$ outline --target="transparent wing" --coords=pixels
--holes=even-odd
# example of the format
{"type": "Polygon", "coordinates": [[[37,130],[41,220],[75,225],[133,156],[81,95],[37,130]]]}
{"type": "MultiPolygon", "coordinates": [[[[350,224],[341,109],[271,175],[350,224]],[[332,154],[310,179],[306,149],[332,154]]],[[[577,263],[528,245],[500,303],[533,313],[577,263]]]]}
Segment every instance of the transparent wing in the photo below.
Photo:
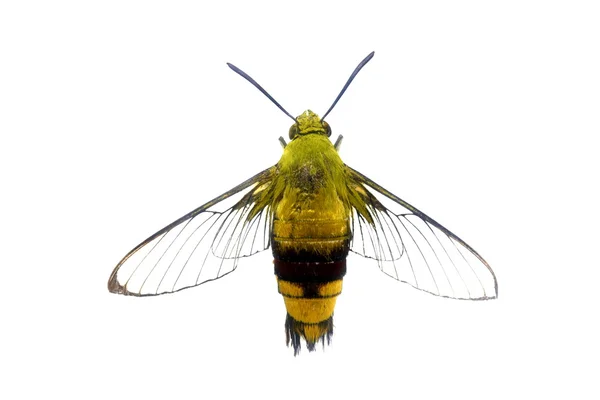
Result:
{"type": "Polygon", "coordinates": [[[498,293],[497,282],[495,275],[488,263],[472,248],[456,235],[425,214],[350,167],[347,167],[353,193],[366,205],[361,211],[355,207],[352,216],[352,226],[353,238],[351,246],[352,251],[365,257],[377,260],[381,271],[396,279],[409,284],[416,288],[439,296],[460,299],[482,300],[496,298],[498,293]],[[370,192],[365,185],[381,194],[389,205],[385,205],[370,192]]]}
{"type": "Polygon", "coordinates": [[[254,176],[231,190],[194,210],[170,224],[145,240],[128,253],[113,270],[108,283],[109,291],[120,294],[139,296],[151,296],[174,292],[220,278],[235,270],[239,258],[251,255],[268,248],[270,240],[271,217],[267,206],[257,206],[257,200],[270,184],[275,170],[270,168],[254,176]]]}

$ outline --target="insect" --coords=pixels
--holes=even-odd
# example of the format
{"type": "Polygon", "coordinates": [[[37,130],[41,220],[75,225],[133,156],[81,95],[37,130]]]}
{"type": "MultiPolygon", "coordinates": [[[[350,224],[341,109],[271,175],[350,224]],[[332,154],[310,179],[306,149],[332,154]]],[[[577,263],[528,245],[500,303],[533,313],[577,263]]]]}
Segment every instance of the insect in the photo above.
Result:
{"type": "Polygon", "coordinates": [[[278,291],[283,297],[287,312],[285,324],[286,342],[298,355],[303,340],[308,350],[313,351],[317,343],[329,343],[333,333],[333,314],[337,296],[341,293],[347,255],[350,251],[375,260],[383,272],[418,289],[443,297],[476,300],[497,298],[498,288],[496,276],[486,261],[464,241],[427,215],[344,163],[338,153],[342,135],[333,143],[329,140],[332,130],[325,118],[335,106],[358,73],[375,56],[373,51],[358,65],[329,109],[321,118],[309,110],[294,118],[252,78],[231,63],[227,65],[251,83],[294,121],[289,130],[289,144],[280,136],[283,154],[279,161],[223,194],[183,216],[146,239],[127,254],[114,269],[108,281],[109,292],[135,296],[152,296],[175,292],[221,278],[235,270],[240,259],[272,248],[278,291]]]}

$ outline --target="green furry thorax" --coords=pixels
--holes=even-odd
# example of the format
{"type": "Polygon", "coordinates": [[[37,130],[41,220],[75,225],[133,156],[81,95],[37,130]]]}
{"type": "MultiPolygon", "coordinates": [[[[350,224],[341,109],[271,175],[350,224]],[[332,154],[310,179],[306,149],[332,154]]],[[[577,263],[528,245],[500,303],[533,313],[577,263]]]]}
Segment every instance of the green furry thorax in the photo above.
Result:
{"type": "Polygon", "coordinates": [[[342,199],[347,198],[346,176],[344,170],[344,165],[337,151],[326,136],[318,134],[309,134],[295,137],[286,147],[278,164],[279,174],[282,179],[278,179],[274,182],[276,186],[283,185],[299,188],[306,191],[324,191],[336,194],[342,199]],[[312,179],[305,179],[306,175],[312,179]]]}
{"type": "Polygon", "coordinates": [[[282,156],[278,163],[273,167],[270,182],[266,182],[256,194],[256,203],[248,216],[249,220],[266,207],[273,213],[286,193],[295,192],[295,198],[299,192],[309,196],[318,192],[330,200],[320,206],[326,207],[337,199],[341,200],[349,217],[352,207],[368,221],[372,223],[372,218],[365,202],[366,193],[358,183],[353,180],[346,167],[332,143],[326,136],[318,134],[309,134],[295,137],[285,148],[282,156]]]}

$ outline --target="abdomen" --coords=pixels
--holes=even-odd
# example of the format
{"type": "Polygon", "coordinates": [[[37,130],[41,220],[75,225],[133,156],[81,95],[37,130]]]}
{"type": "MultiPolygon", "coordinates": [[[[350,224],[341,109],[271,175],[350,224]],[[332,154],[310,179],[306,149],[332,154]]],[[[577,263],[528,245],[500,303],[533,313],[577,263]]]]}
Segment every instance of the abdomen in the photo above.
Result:
{"type": "Polygon", "coordinates": [[[329,342],[333,331],[333,313],[337,297],[342,291],[342,279],[346,271],[346,259],[349,249],[350,236],[349,219],[349,210],[336,195],[332,188],[322,187],[313,192],[304,187],[292,187],[287,190],[282,200],[274,211],[274,217],[271,243],[273,251],[279,293],[283,296],[287,311],[286,326],[287,343],[292,345],[296,354],[300,349],[300,340],[304,337],[308,350],[313,350],[318,341],[329,342]]]}

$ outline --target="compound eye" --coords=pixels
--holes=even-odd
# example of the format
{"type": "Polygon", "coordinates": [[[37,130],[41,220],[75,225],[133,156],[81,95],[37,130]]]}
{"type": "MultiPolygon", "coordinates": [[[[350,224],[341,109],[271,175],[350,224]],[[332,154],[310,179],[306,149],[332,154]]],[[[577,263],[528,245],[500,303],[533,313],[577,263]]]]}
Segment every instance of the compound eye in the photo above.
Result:
{"type": "Polygon", "coordinates": [[[323,121],[322,123],[326,133],[327,137],[330,137],[332,132],[330,125],[327,122],[323,121]]]}
{"type": "Polygon", "coordinates": [[[291,126],[289,130],[289,136],[290,140],[294,139],[294,138],[298,133],[298,126],[295,124],[291,126]]]}

